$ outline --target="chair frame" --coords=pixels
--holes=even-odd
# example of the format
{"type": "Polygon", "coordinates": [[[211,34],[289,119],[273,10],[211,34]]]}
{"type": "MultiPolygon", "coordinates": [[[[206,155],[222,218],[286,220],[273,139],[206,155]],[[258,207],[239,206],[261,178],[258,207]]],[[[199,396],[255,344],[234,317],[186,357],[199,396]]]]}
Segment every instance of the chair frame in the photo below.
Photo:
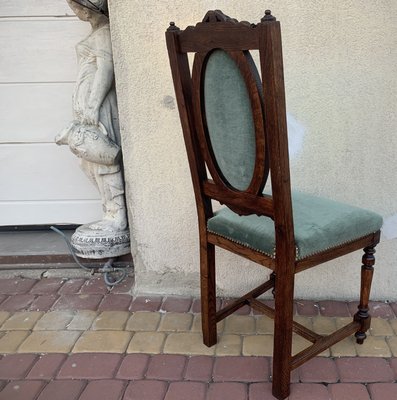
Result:
{"type": "Polygon", "coordinates": [[[166,33],[166,39],[175,90],[196,200],[200,241],[200,265],[201,299],[203,341],[208,347],[217,343],[217,331],[216,324],[246,304],[270,317],[274,318],[275,324],[273,362],[273,395],[279,399],[285,399],[289,394],[290,375],[293,370],[331,346],[354,333],[358,343],[363,343],[370,325],[368,304],[373,272],[375,247],[380,239],[380,231],[297,261],[296,254],[291,197],[284,82],[280,24],[267,10],[260,23],[237,22],[217,10],[208,12],[201,23],[181,30],[172,22],[166,33]],[[256,133],[256,150],[255,173],[247,190],[236,190],[224,179],[211,151],[202,104],[202,77],[207,55],[214,49],[223,49],[235,60],[246,83],[250,97],[256,133]],[[330,335],[322,336],[293,321],[294,285],[295,274],[325,262],[363,248],[365,253],[362,259],[360,302],[352,322],[330,335]],[[206,222],[214,215],[211,200],[216,200],[240,215],[258,214],[272,218],[274,222],[276,243],[275,256],[271,257],[208,231],[206,222]],[[215,245],[267,267],[272,270],[269,280],[221,310],[216,311],[215,245]],[[263,102],[242,54],[247,50],[259,50],[263,97],[263,102]],[[297,354],[292,356],[292,335],[294,331],[313,344],[297,354]],[[272,289],[276,300],[274,310],[256,298],[272,289]],[[270,168],[272,195],[262,195],[270,168]],[[197,53],[191,73],[187,53],[197,53]],[[210,172],[212,179],[208,178],[207,167],[210,172]]]}

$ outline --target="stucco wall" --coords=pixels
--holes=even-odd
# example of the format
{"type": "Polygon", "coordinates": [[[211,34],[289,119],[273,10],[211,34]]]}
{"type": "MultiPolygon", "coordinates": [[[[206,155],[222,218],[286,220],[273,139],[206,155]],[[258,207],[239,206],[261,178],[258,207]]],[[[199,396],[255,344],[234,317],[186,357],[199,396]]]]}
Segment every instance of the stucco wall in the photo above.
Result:
{"type": "MultiPolygon", "coordinates": [[[[244,1],[203,1],[178,0],[158,1],[110,0],[111,24],[126,172],[127,192],[136,274],[136,292],[145,293],[198,294],[198,241],[195,205],[169,67],[164,36],[169,21],[174,21],[182,28],[201,20],[207,10],[217,8],[236,18],[258,22],[268,7],[282,24],[287,104],[290,116],[292,156],[292,183],[294,187],[378,211],[387,219],[397,214],[397,108],[396,104],[397,82],[397,4],[394,0],[322,2],[312,0],[244,1]]],[[[358,292],[361,253],[356,253],[301,274],[297,278],[296,296],[303,298],[355,298],[358,292]]],[[[218,294],[223,295],[236,295],[249,288],[268,275],[270,271],[218,251],[218,294]]],[[[373,287],[373,298],[397,300],[397,258],[397,222],[390,219],[386,237],[378,247],[378,261],[373,287]]]]}

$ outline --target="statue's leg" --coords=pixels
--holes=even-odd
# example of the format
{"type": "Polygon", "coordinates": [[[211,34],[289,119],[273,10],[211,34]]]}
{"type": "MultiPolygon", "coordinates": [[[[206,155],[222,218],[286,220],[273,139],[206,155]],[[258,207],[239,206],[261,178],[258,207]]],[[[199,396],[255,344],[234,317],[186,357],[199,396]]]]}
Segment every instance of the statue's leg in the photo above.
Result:
{"type": "Polygon", "coordinates": [[[85,173],[86,175],[90,180],[96,187],[99,192],[101,199],[102,207],[102,211],[104,215],[105,213],[105,202],[104,200],[105,196],[103,184],[101,175],[99,173],[99,165],[86,160],[82,159],[81,163],[81,167],[85,173]]]}
{"type": "Polygon", "coordinates": [[[102,220],[91,224],[89,228],[97,230],[115,230],[122,231],[126,229],[128,224],[124,193],[124,181],[119,166],[104,166],[84,160],[82,160],[81,166],[88,177],[94,184],[98,188],[101,198],[103,213],[102,220]]]}
{"type": "Polygon", "coordinates": [[[92,183],[100,190],[100,189],[98,186],[98,184],[96,176],[96,171],[95,164],[92,163],[83,159],[81,159],[81,165],[80,163],[81,168],[92,183]]]}
{"type": "Polygon", "coordinates": [[[122,177],[121,171],[113,173],[107,173],[99,176],[102,188],[101,192],[103,193],[104,216],[104,220],[111,221],[114,227],[119,230],[125,230],[128,224],[124,194],[124,183],[122,177]]]}

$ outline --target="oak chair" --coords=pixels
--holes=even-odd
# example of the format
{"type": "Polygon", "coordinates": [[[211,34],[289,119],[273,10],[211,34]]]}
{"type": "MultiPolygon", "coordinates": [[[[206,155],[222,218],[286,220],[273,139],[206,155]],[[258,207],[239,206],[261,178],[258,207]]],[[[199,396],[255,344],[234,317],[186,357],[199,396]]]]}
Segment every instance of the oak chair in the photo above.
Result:
{"type": "Polygon", "coordinates": [[[246,304],[275,319],[273,366],[273,395],[282,400],[288,396],[291,371],[339,341],[354,333],[358,343],[363,343],[370,324],[368,304],[373,271],[375,247],[379,241],[382,218],[373,212],[333,201],[291,191],[289,165],[280,24],[268,9],[259,24],[236,21],[217,10],[208,12],[201,23],[181,30],[172,22],[165,34],[175,90],[196,200],[199,226],[202,326],[204,343],[210,347],[217,342],[216,324],[246,304]],[[295,274],[330,260],[363,248],[360,301],[357,312],[351,323],[328,336],[322,336],[293,321],[293,299],[295,274]],[[270,279],[223,309],[216,310],[215,245],[272,269],[270,279]],[[292,335],[293,331],[313,343],[306,349],[292,356],[292,335]],[[257,297],[272,289],[276,300],[274,309],[262,303],[257,297]],[[259,50],[261,75],[257,70],[249,50],[259,50]],[[213,211],[212,199],[224,206],[217,212],[213,211]],[[195,53],[192,71],[189,64],[188,53],[195,53]],[[264,189],[270,173],[271,189],[264,189]]]}

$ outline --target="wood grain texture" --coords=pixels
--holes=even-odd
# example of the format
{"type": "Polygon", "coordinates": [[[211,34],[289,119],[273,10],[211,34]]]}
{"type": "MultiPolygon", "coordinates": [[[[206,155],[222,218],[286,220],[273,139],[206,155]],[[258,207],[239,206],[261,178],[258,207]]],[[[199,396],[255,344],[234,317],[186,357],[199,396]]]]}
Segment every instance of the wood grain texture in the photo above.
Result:
{"type": "Polygon", "coordinates": [[[366,333],[370,327],[371,320],[371,316],[369,314],[369,299],[370,293],[374,270],[375,258],[375,249],[373,245],[364,248],[364,254],[362,258],[361,277],[361,283],[360,302],[358,308],[358,312],[355,314],[354,319],[355,321],[360,323],[360,327],[355,334],[356,339],[358,344],[362,344],[366,338],[366,333]]]}
{"type": "Polygon", "coordinates": [[[266,255],[260,252],[258,252],[243,245],[231,241],[231,240],[222,237],[213,233],[209,232],[208,235],[208,242],[211,243],[240,256],[248,259],[272,270],[276,269],[275,268],[275,260],[269,256],[266,255]]]}

